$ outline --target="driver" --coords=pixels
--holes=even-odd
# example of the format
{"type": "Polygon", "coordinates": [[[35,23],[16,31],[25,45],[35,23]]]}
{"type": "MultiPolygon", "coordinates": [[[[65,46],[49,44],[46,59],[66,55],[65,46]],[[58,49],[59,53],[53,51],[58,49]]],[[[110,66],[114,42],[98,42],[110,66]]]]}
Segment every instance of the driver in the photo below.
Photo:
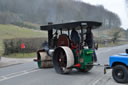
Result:
{"type": "Polygon", "coordinates": [[[93,49],[94,52],[93,57],[95,63],[97,60],[97,58],[94,47],[93,46],[94,42],[93,38],[93,34],[91,30],[91,28],[93,27],[89,26],[87,28],[86,34],[86,38],[85,42],[88,46],[89,49],[93,49]]]}
{"type": "Polygon", "coordinates": [[[87,27],[86,36],[86,40],[85,41],[88,46],[88,48],[91,48],[89,49],[93,48],[93,34],[91,30],[91,27],[87,27]]]}

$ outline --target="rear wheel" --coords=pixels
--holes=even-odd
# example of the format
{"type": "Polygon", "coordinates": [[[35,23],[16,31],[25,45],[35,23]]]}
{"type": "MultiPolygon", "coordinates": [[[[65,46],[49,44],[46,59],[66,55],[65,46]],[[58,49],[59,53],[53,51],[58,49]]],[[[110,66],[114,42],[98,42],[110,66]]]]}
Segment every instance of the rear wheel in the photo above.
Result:
{"type": "Polygon", "coordinates": [[[128,83],[128,70],[126,66],[121,65],[118,65],[114,66],[112,71],[112,75],[115,81],[119,83],[128,83]]]}
{"type": "Polygon", "coordinates": [[[69,73],[73,70],[68,68],[74,64],[74,58],[71,50],[69,49],[71,48],[65,47],[58,47],[57,49],[56,47],[53,57],[53,64],[56,71],[58,73],[64,74],[69,73]]]}

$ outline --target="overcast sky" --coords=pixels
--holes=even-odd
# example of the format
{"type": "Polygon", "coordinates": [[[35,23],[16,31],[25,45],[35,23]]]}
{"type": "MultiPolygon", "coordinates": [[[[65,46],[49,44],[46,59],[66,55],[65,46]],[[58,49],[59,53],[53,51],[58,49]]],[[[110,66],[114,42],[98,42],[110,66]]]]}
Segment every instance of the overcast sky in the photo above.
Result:
{"type": "Polygon", "coordinates": [[[80,0],[90,4],[95,5],[103,5],[104,7],[104,8],[108,9],[108,10],[113,12],[117,14],[120,18],[122,23],[122,26],[121,27],[125,28],[123,29],[128,29],[128,16],[126,12],[125,0],[80,0]]]}

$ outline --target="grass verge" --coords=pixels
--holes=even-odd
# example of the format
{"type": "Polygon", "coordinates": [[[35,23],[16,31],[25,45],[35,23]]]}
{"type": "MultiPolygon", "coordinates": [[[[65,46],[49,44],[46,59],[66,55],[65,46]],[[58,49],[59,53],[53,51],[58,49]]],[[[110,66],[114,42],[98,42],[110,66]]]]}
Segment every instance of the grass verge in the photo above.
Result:
{"type": "Polygon", "coordinates": [[[99,44],[99,48],[106,47],[111,47],[118,46],[126,44],[128,44],[128,42],[126,41],[118,41],[120,42],[112,43],[113,42],[109,43],[105,44],[107,45],[103,44],[99,44]]]}
{"type": "MultiPolygon", "coordinates": [[[[14,25],[6,24],[7,25],[3,24],[0,24],[0,56],[3,56],[4,50],[3,40],[5,39],[18,38],[34,38],[43,37],[41,38],[47,37],[47,32],[36,30],[26,28],[22,27],[19,27],[14,25]]],[[[28,55],[32,55],[34,53],[31,53],[28,55]]],[[[27,57],[27,54],[23,55],[27,57]]],[[[14,56],[12,55],[14,54],[10,55],[8,56],[14,56]]],[[[19,55],[20,57],[20,54],[19,55]]]]}
{"type": "Polygon", "coordinates": [[[12,58],[32,58],[36,57],[36,52],[32,52],[34,53],[15,53],[7,55],[5,55],[5,57],[12,58]]]}

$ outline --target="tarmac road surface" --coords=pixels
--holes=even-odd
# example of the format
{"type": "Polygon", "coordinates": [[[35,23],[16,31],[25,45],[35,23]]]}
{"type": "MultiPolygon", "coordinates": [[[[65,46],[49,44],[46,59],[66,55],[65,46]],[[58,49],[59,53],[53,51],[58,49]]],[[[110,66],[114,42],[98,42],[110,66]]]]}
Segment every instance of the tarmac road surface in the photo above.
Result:
{"type": "MultiPolygon", "coordinates": [[[[36,63],[32,62],[30,62],[23,64],[19,64],[3,68],[0,68],[0,85],[120,85],[113,80],[111,76],[111,70],[108,70],[108,72],[105,76],[104,74],[104,70],[102,66],[101,67],[99,66],[96,67],[96,65],[90,72],[86,73],[83,73],[75,71],[74,71],[70,74],[63,75],[59,74],[57,74],[53,68],[47,69],[38,69],[36,63]]],[[[97,51],[98,61],[97,63],[104,64],[108,64],[109,62],[109,56],[111,55],[120,53],[125,52],[125,49],[128,48],[128,45],[123,45],[121,46],[105,48],[101,48],[97,51]]]]}

